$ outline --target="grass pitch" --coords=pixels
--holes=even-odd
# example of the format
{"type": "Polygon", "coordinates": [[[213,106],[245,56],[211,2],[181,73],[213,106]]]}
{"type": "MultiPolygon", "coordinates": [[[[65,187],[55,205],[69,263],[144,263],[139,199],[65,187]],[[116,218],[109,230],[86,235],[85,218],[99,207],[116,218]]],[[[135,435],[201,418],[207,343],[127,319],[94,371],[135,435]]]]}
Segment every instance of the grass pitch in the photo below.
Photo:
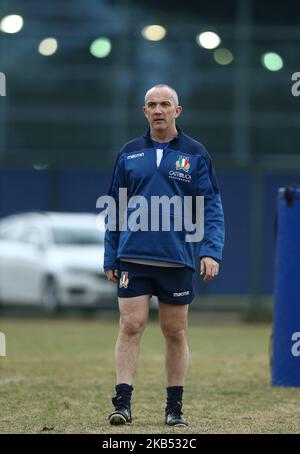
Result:
{"type": "Polygon", "coordinates": [[[157,322],[150,322],[143,335],[139,365],[134,385],[133,416],[133,426],[117,427],[108,426],[107,415],[112,410],[111,403],[115,383],[114,360],[114,347],[118,326],[117,321],[91,320],[29,320],[1,319],[0,330],[6,334],[7,356],[0,359],[0,433],[103,433],[107,434],[126,433],[162,434],[187,433],[300,433],[300,410],[299,405],[300,389],[290,388],[271,388],[268,352],[271,327],[267,325],[223,324],[202,325],[190,324],[189,333],[189,342],[191,353],[189,371],[184,392],[184,414],[190,424],[187,429],[166,427],[163,423],[165,400],[164,341],[157,322]]]}

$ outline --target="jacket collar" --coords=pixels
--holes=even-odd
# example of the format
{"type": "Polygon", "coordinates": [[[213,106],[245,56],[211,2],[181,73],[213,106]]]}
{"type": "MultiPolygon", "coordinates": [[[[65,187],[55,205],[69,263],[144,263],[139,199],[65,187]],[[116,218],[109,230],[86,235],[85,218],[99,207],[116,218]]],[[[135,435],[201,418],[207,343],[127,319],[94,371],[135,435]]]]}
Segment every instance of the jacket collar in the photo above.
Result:
{"type": "MultiPolygon", "coordinates": [[[[178,132],[178,135],[171,140],[171,142],[176,141],[182,137],[183,133],[181,129],[176,125],[176,128],[178,132]]],[[[150,133],[150,128],[148,128],[145,132],[143,136],[145,139],[152,142],[152,139],[150,133]]]]}

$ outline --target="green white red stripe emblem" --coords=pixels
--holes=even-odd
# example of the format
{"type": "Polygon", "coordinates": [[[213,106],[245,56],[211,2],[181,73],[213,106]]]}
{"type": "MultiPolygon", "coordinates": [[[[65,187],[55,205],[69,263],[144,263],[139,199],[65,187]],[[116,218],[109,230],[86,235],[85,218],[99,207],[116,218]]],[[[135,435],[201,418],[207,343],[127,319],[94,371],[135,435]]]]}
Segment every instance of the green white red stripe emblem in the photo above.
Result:
{"type": "Polygon", "coordinates": [[[120,289],[122,287],[127,288],[128,286],[129,280],[128,276],[128,272],[124,271],[123,272],[122,270],[120,279],[119,284],[120,289]]]}
{"type": "Polygon", "coordinates": [[[181,169],[185,171],[186,172],[188,172],[190,168],[189,157],[186,157],[181,155],[176,163],[176,168],[177,170],[181,170],[181,169]]]}

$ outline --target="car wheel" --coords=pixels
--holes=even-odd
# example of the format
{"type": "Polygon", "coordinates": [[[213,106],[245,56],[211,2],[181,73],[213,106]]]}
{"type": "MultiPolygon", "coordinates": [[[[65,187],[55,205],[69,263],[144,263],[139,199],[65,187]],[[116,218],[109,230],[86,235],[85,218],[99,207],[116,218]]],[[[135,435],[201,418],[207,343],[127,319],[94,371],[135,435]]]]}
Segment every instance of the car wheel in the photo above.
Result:
{"type": "Polygon", "coordinates": [[[42,306],[45,312],[49,314],[51,314],[57,312],[60,306],[59,301],[58,288],[57,284],[53,278],[47,278],[44,283],[42,291],[42,306]]]}

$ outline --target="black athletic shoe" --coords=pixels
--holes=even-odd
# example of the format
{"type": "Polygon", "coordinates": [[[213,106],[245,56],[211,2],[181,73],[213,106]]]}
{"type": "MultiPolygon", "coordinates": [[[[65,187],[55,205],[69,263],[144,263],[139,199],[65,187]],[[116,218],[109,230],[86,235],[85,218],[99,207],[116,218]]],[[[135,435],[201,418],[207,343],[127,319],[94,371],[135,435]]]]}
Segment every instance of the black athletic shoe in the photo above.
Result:
{"type": "Polygon", "coordinates": [[[112,402],[115,407],[115,411],[112,412],[109,416],[109,421],[111,425],[128,425],[132,423],[131,411],[130,406],[127,405],[124,401],[123,397],[122,396],[118,396],[113,398],[112,397],[112,402]]]}
{"type": "Polygon", "coordinates": [[[167,408],[166,407],[166,411],[165,424],[171,426],[177,426],[186,427],[188,426],[188,422],[182,417],[182,410],[181,412],[182,407],[182,403],[178,402],[174,406],[167,408]]]}

